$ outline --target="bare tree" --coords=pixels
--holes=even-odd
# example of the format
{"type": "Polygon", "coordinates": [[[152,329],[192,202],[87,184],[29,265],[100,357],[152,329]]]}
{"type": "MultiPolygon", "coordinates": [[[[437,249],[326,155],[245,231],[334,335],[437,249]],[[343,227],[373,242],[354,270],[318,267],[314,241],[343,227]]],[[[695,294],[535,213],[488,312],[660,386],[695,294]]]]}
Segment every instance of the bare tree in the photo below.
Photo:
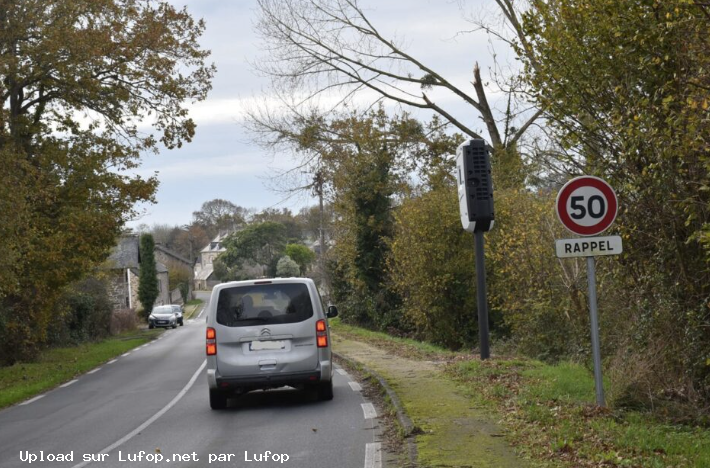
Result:
{"type": "MultiPolygon", "coordinates": [[[[509,110],[499,123],[488,100],[478,63],[473,63],[472,74],[473,95],[464,90],[405,50],[400,41],[385,37],[367,17],[357,0],[257,0],[259,11],[257,30],[266,45],[267,57],[255,65],[258,70],[272,78],[273,90],[283,96],[302,95],[301,102],[307,102],[329,91],[340,91],[344,103],[357,93],[368,90],[375,93],[379,98],[422,109],[429,109],[441,115],[465,134],[474,138],[483,138],[472,127],[471,123],[461,121],[432,97],[431,90],[446,90],[474,108],[486,127],[490,144],[495,148],[515,147],[521,137],[541,114],[542,110],[522,111],[514,115],[509,110]],[[517,125],[512,125],[512,119],[523,120],[517,125]],[[502,122],[504,132],[498,128],[502,122]]],[[[529,49],[522,31],[514,0],[496,0],[508,27],[513,33],[511,39],[505,39],[517,53],[528,53],[529,49]]]]}

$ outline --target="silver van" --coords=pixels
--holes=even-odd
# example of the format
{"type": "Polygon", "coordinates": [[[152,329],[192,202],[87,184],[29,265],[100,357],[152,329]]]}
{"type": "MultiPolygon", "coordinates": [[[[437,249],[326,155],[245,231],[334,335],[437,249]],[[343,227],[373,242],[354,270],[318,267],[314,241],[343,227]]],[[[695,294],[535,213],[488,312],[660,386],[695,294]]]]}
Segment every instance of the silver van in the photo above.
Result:
{"type": "Polygon", "coordinates": [[[211,409],[220,409],[226,407],[228,397],[253,390],[290,386],[301,389],[306,388],[313,390],[322,401],[333,399],[331,343],[327,318],[338,316],[334,305],[324,311],[317,289],[313,281],[307,278],[276,278],[224,283],[214,287],[208,307],[206,336],[207,372],[211,409]]]}

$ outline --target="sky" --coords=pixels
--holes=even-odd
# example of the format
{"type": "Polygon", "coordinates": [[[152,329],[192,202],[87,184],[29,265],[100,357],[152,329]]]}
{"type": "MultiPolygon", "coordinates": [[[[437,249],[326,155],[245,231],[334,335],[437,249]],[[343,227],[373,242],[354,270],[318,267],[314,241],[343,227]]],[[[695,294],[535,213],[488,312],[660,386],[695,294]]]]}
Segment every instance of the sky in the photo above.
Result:
{"type": "MultiPolygon", "coordinates": [[[[211,51],[210,61],[218,67],[212,89],[205,101],[188,107],[197,125],[196,135],[192,141],[179,149],[162,151],[157,155],[144,155],[138,174],[148,176],[157,172],[160,183],[156,196],[157,203],[138,205],[140,215],[128,223],[129,227],[158,224],[183,225],[191,222],[193,212],[199,210],[203,202],[218,198],[226,199],[241,206],[259,211],[268,208],[287,208],[295,212],[305,206],[317,203],[306,194],[285,200],[285,195],[274,190],[280,181],[273,179],[274,174],[296,166],[295,158],[286,152],[275,155],[261,148],[252,141],[244,126],[244,108],[257,97],[269,95],[269,79],[258,76],[249,64],[263,57],[260,41],[254,30],[256,19],[256,2],[252,0],[168,0],[177,7],[186,6],[193,17],[205,19],[206,30],[200,41],[202,47],[211,51]]],[[[478,60],[485,78],[492,63],[492,45],[483,33],[459,33],[472,29],[472,25],[463,18],[463,14],[493,11],[492,0],[359,0],[370,20],[385,36],[403,39],[407,52],[474,95],[470,83],[473,64],[478,60]]],[[[469,106],[455,98],[449,98],[448,104],[453,113],[468,124],[483,130],[483,126],[469,106]]],[[[489,98],[496,105],[499,94],[492,93],[489,98]]],[[[426,119],[428,115],[414,112],[416,116],[426,119]]],[[[494,46],[500,58],[501,46],[494,46]]]]}

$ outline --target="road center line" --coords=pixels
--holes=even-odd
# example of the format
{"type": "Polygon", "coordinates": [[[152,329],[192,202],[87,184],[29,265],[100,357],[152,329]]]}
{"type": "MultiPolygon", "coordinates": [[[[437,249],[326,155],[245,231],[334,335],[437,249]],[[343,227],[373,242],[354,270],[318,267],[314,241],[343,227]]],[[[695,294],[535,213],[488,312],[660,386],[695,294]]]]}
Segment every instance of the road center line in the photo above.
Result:
{"type": "Polygon", "coordinates": [[[377,413],[372,403],[362,403],[361,406],[363,410],[365,419],[372,419],[377,417],[377,413]]]}
{"type": "MultiPolygon", "coordinates": [[[[131,439],[158,419],[177,403],[191,388],[206,365],[206,359],[200,366],[188,382],[178,394],[164,407],[135,429],[114,443],[100,451],[101,454],[108,453],[131,439]]],[[[89,460],[75,465],[71,468],[81,468],[91,463],[89,460]]]]}
{"type": "Polygon", "coordinates": [[[366,452],[365,457],[364,468],[381,468],[381,443],[367,443],[366,446],[366,452]]]}

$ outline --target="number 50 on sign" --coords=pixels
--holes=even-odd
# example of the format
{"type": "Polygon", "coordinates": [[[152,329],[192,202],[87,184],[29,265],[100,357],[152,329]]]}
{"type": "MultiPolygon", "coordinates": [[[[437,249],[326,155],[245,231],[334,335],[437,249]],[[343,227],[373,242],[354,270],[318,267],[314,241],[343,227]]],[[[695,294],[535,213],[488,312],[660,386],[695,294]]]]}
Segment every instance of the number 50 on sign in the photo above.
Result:
{"type": "Polygon", "coordinates": [[[591,236],[599,234],[610,227],[616,217],[618,209],[617,199],[614,191],[606,182],[599,178],[591,176],[582,176],[573,179],[563,186],[558,195],[556,202],[556,209],[559,219],[567,229],[576,234],[584,236],[591,236]]]}

